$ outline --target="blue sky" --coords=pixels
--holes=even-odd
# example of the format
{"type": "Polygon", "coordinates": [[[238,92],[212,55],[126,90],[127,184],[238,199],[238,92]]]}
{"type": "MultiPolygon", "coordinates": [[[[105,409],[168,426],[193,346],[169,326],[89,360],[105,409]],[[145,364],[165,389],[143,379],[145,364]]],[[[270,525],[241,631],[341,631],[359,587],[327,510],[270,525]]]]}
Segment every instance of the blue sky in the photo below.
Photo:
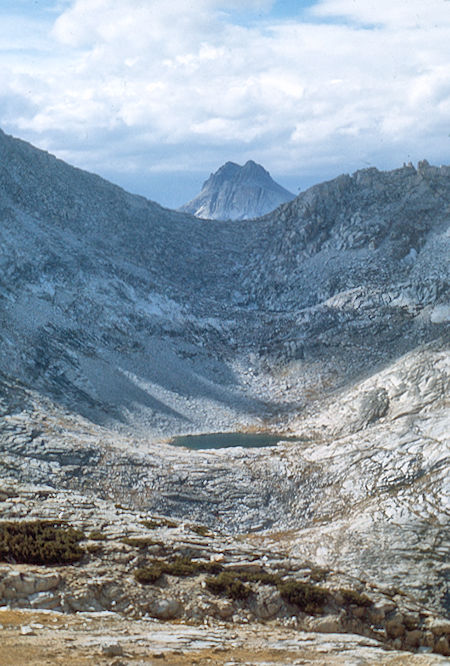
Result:
{"type": "Polygon", "coordinates": [[[306,8],[310,7],[314,5],[314,0],[277,0],[273,5],[271,12],[272,15],[277,18],[286,18],[295,17],[299,15],[306,8]]]}
{"type": "Polygon", "coordinates": [[[445,0],[276,0],[73,0],[0,0],[0,127],[76,165],[98,173],[131,190],[174,208],[195,195],[206,177],[228,159],[242,164],[250,158],[262,163],[280,183],[296,192],[314,183],[372,165],[385,169],[424,158],[433,163],[449,163],[450,103],[450,3],[445,0]]]}

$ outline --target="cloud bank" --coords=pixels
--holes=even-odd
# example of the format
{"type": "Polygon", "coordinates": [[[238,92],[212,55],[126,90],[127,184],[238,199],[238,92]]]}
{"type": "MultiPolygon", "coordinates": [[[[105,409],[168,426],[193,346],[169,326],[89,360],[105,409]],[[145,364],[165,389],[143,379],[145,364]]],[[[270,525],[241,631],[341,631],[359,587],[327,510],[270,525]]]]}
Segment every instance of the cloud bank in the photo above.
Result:
{"type": "Polygon", "coordinates": [[[450,121],[450,3],[446,0],[379,0],[375,3],[346,0],[321,0],[291,18],[276,19],[276,3],[265,0],[171,0],[78,0],[47,6],[40,16],[7,15],[8,37],[0,56],[0,123],[5,130],[26,138],[79,165],[109,175],[128,174],[128,178],[195,171],[205,176],[228,158],[241,163],[250,158],[261,161],[273,174],[303,180],[317,180],[372,164],[388,168],[425,157],[434,162],[448,162],[450,121]]]}

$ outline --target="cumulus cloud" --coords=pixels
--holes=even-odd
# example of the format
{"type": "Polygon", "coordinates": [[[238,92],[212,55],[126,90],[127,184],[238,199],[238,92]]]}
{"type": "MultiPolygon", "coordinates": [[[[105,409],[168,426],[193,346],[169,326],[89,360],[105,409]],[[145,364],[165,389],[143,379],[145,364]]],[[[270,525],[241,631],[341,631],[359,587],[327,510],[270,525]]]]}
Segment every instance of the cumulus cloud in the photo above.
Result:
{"type": "Polygon", "coordinates": [[[274,3],[269,0],[171,0],[76,0],[62,6],[41,50],[20,58],[8,51],[9,66],[0,72],[5,97],[12,101],[0,113],[0,122],[15,133],[23,135],[77,163],[101,172],[104,162],[117,164],[117,169],[142,171],[195,169],[208,172],[227,159],[243,162],[250,157],[258,159],[276,173],[304,175],[314,173],[318,178],[373,163],[391,167],[411,158],[446,161],[450,107],[450,67],[447,56],[450,37],[450,4],[445,0],[380,0],[376,3],[347,0],[321,0],[300,17],[277,21],[269,11],[274,3]],[[245,8],[247,21],[241,20],[245,8]]]}

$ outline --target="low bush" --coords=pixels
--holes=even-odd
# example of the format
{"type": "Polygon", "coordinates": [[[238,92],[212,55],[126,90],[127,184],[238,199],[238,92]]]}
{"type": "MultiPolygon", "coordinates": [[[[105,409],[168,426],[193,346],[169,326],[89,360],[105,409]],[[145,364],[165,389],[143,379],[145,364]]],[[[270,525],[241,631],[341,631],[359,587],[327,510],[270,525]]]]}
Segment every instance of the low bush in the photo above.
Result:
{"type": "Polygon", "coordinates": [[[269,573],[264,571],[260,572],[249,572],[238,568],[233,570],[234,573],[239,576],[240,580],[244,582],[253,582],[268,585],[278,586],[282,583],[282,579],[280,575],[276,574],[269,573]]]}
{"type": "Polygon", "coordinates": [[[283,600],[291,604],[296,605],[304,612],[312,614],[320,614],[330,598],[327,589],[304,582],[291,580],[283,582],[278,585],[278,589],[283,600]]]}
{"type": "Polygon", "coordinates": [[[203,572],[202,563],[194,562],[188,557],[178,557],[171,561],[161,564],[164,570],[164,573],[179,577],[185,577],[197,574],[203,572]]]}
{"type": "Polygon", "coordinates": [[[184,577],[196,575],[203,573],[217,574],[222,570],[222,566],[216,563],[203,561],[195,561],[188,557],[178,557],[172,560],[155,559],[146,566],[136,570],[134,573],[135,579],[142,584],[151,584],[157,581],[160,576],[164,574],[180,577],[184,577]]]}
{"type": "Polygon", "coordinates": [[[40,565],[69,564],[80,560],[86,552],[80,547],[78,542],[84,538],[83,533],[60,521],[42,520],[34,521],[13,521],[0,523],[0,560],[8,562],[40,565]]]}
{"type": "Polygon", "coordinates": [[[139,568],[134,571],[134,576],[135,580],[141,584],[146,585],[155,583],[159,579],[163,572],[161,568],[155,563],[153,563],[148,566],[139,568]]]}
{"type": "Polygon", "coordinates": [[[374,604],[373,603],[372,600],[366,595],[350,589],[341,589],[339,591],[343,598],[345,604],[350,605],[355,605],[363,607],[368,607],[374,604]]]}
{"type": "Polygon", "coordinates": [[[93,530],[88,536],[89,539],[98,541],[102,541],[107,540],[107,535],[99,530],[93,530]]]}
{"type": "MultiPolygon", "coordinates": [[[[215,574],[205,579],[206,587],[212,594],[223,595],[235,600],[246,600],[252,591],[248,583],[255,583],[276,586],[283,600],[291,604],[298,606],[301,611],[311,614],[322,614],[325,605],[332,600],[330,593],[324,588],[307,582],[292,580],[284,580],[280,575],[263,571],[259,572],[249,572],[238,568],[234,569],[226,569],[219,563],[200,561],[194,561],[188,557],[179,557],[172,560],[155,559],[145,566],[135,570],[134,575],[136,581],[142,584],[152,584],[157,582],[161,575],[165,574],[179,577],[194,576],[202,573],[215,574]]],[[[346,603],[358,603],[364,605],[371,600],[350,590],[342,591],[346,603]]]]}
{"type": "Polygon", "coordinates": [[[219,595],[224,595],[235,600],[242,600],[247,599],[251,592],[250,588],[242,582],[240,574],[234,571],[223,571],[215,577],[206,579],[206,587],[213,593],[219,595]]]}

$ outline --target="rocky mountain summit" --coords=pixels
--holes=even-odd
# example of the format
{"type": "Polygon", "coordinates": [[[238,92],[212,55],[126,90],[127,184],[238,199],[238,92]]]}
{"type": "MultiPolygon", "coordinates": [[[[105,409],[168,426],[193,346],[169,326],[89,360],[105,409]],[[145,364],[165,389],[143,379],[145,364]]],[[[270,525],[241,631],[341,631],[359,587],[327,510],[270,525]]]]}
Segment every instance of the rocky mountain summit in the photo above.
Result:
{"type": "MultiPolygon", "coordinates": [[[[255,220],[205,223],[188,214],[166,210],[0,132],[0,510],[4,521],[66,520],[84,534],[84,558],[75,564],[45,569],[8,560],[0,572],[0,603],[17,610],[116,614],[117,622],[144,622],[149,618],[211,624],[211,632],[244,631],[246,623],[270,623],[273,642],[264,646],[266,663],[292,663],[306,656],[300,643],[309,632],[331,632],[320,652],[336,664],[346,634],[354,663],[437,663],[449,653],[448,528],[449,263],[450,169],[422,163],[388,172],[368,169],[315,186],[270,214],[255,220]],[[280,436],[277,446],[194,451],[170,445],[175,434],[268,431],[280,436]],[[248,585],[244,599],[217,593],[219,583],[207,584],[209,561],[232,570],[238,591],[248,585]],[[135,578],[135,570],[157,566],[162,575],[146,585],[135,578]],[[180,554],[198,562],[185,578],[174,574],[180,554]],[[277,637],[295,647],[289,659],[274,647],[277,637]],[[305,590],[321,603],[304,604],[305,590]]],[[[109,663],[107,654],[80,663],[109,663]]],[[[226,662],[210,654],[211,663],[226,662]]]]}
{"type": "Polygon", "coordinates": [[[260,165],[249,159],[243,167],[233,162],[228,162],[222,166],[206,180],[199,195],[181,207],[180,211],[192,214],[199,218],[221,220],[241,220],[254,218],[262,216],[294,198],[293,194],[275,182],[267,171],[260,165]]]}

